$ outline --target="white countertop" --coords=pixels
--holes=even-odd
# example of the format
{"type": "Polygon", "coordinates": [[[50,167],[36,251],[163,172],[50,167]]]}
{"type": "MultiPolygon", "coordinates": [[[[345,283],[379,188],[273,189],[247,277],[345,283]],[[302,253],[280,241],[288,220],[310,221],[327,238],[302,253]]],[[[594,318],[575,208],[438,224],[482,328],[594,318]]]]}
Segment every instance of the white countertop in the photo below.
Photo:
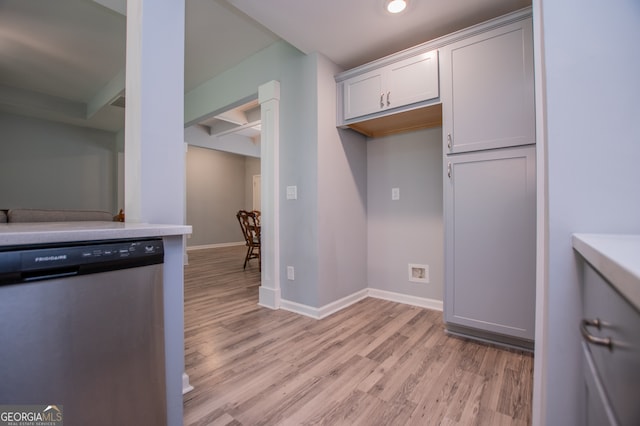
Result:
{"type": "Polygon", "coordinates": [[[113,222],[44,222],[42,223],[16,223],[0,224],[0,246],[6,246],[49,243],[83,241],[171,236],[191,234],[192,226],[113,222]]]}
{"type": "Polygon", "coordinates": [[[595,234],[574,234],[572,239],[574,248],[628,300],[634,305],[636,309],[640,310],[640,235],[617,235],[595,234]]]}

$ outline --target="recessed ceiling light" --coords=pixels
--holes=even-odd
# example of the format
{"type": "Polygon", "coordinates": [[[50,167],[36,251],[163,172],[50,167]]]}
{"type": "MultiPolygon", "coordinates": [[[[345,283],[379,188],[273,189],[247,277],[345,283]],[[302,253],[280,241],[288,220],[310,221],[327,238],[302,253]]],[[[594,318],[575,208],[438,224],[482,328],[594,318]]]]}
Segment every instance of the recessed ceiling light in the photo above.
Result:
{"type": "Polygon", "coordinates": [[[386,8],[389,13],[396,14],[401,12],[405,10],[407,4],[405,0],[391,0],[386,3],[386,8]]]}

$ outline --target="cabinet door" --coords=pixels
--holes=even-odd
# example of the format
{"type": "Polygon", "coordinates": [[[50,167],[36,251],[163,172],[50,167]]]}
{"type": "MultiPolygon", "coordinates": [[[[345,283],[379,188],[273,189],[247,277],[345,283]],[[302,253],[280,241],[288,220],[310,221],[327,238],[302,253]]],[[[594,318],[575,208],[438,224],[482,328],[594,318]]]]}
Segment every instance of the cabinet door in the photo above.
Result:
{"type": "Polygon", "coordinates": [[[373,113],[382,110],[385,106],[383,83],[383,70],[379,69],[363,74],[344,81],[343,106],[345,119],[348,119],[373,113]]]}
{"type": "Polygon", "coordinates": [[[610,403],[603,386],[600,380],[589,349],[587,345],[583,343],[582,351],[583,355],[584,398],[585,408],[585,418],[583,423],[586,426],[612,426],[619,425],[617,421],[610,403]]]}
{"type": "Polygon", "coordinates": [[[526,340],[534,340],[536,235],[535,182],[535,146],[529,146],[448,156],[445,160],[444,190],[445,196],[445,282],[444,318],[448,323],[526,340]]]}
{"type": "Polygon", "coordinates": [[[386,74],[387,78],[387,91],[384,99],[386,108],[394,108],[438,97],[439,93],[438,66],[438,51],[434,50],[398,62],[388,66],[386,74]]]}
{"type": "Polygon", "coordinates": [[[640,313],[625,299],[589,264],[585,262],[582,269],[583,291],[583,318],[589,320],[600,319],[601,327],[587,327],[588,332],[595,337],[612,339],[612,348],[591,343],[587,345],[604,392],[609,398],[612,410],[621,425],[640,425],[640,407],[637,393],[640,382],[640,313]]]}
{"type": "Polygon", "coordinates": [[[531,18],[451,44],[442,50],[441,59],[442,72],[443,136],[445,143],[445,152],[454,153],[530,144],[535,143],[534,89],[532,31],[531,18]]]}

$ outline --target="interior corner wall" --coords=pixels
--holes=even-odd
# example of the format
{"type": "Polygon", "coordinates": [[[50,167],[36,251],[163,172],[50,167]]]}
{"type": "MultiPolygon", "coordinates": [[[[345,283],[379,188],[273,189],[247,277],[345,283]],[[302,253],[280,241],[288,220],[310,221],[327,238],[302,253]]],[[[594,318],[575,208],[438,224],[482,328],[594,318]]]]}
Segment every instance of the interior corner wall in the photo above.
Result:
{"type": "Polygon", "coordinates": [[[435,300],[443,301],[444,259],[444,247],[442,159],[442,128],[440,127],[367,140],[367,170],[368,284],[370,288],[435,300]],[[420,264],[429,266],[429,283],[409,282],[409,264],[420,264]],[[399,188],[400,200],[392,200],[392,188],[399,188]]]}
{"type": "Polygon", "coordinates": [[[245,200],[245,157],[234,154],[217,151],[199,147],[189,146],[187,153],[187,164],[186,168],[187,180],[187,224],[193,226],[193,233],[186,243],[190,247],[195,246],[230,243],[244,242],[240,227],[236,217],[237,211],[244,208],[245,200]]]}
{"type": "Polygon", "coordinates": [[[0,184],[0,208],[76,209],[95,210],[102,210],[116,213],[117,191],[117,154],[115,133],[47,121],[34,118],[4,113],[0,113],[0,184]]]}
{"type": "Polygon", "coordinates": [[[317,160],[317,112],[316,65],[312,57],[304,55],[290,61],[282,74],[280,108],[280,198],[279,202],[280,216],[280,281],[282,299],[313,307],[318,306],[318,228],[317,189],[318,185],[317,160]],[[297,200],[286,200],[286,186],[297,186],[297,200]],[[287,266],[295,267],[295,281],[287,280],[287,266]]]}
{"type": "Polygon", "coordinates": [[[318,216],[318,302],[316,307],[321,307],[367,288],[367,219],[367,153],[366,139],[360,135],[347,130],[336,129],[336,86],[334,75],[342,70],[321,54],[313,54],[312,59],[316,62],[317,82],[317,103],[318,200],[317,204],[318,216]]]}

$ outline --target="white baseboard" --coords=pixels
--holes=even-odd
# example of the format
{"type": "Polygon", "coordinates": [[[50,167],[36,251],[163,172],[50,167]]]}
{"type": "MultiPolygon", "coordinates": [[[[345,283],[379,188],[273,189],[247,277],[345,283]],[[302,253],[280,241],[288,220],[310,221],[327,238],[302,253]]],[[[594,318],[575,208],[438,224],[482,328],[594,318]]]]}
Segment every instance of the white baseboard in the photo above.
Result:
{"type": "Polygon", "coordinates": [[[262,286],[259,287],[259,301],[257,305],[272,309],[277,309],[281,307],[282,301],[280,297],[280,289],[274,289],[262,286]]]}
{"type": "Polygon", "coordinates": [[[291,312],[310,317],[314,319],[320,319],[319,309],[306,305],[284,299],[282,299],[280,305],[280,309],[286,310],[291,312]]]}
{"type": "Polygon", "coordinates": [[[242,246],[246,244],[244,241],[242,242],[236,242],[222,243],[203,245],[189,246],[185,249],[188,251],[205,249],[218,248],[237,246],[242,246]]]}
{"type": "Polygon", "coordinates": [[[443,311],[443,302],[439,300],[419,297],[376,289],[369,288],[368,293],[369,297],[392,301],[439,311],[443,311]]]}
{"type": "Polygon", "coordinates": [[[193,390],[195,388],[189,384],[189,376],[184,372],[183,371],[182,378],[182,386],[183,388],[182,393],[183,395],[193,390]]]}
{"type": "Polygon", "coordinates": [[[321,319],[326,317],[366,298],[367,296],[367,288],[318,308],[313,307],[288,300],[282,299],[280,304],[280,308],[286,310],[303,315],[316,319],[321,319]]]}
{"type": "Polygon", "coordinates": [[[362,300],[366,298],[368,294],[368,289],[364,289],[357,292],[319,308],[320,318],[324,318],[336,312],[345,308],[362,300]]]}

